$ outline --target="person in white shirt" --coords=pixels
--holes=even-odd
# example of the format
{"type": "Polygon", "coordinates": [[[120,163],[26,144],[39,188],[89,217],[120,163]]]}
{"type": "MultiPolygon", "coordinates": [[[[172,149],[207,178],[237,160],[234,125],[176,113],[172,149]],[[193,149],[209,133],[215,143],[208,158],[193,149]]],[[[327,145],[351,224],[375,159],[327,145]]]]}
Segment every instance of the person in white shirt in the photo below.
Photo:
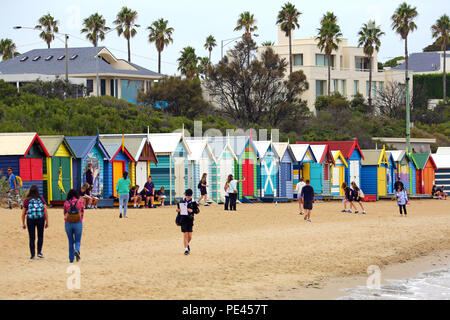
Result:
{"type": "Polygon", "coordinates": [[[303,187],[306,186],[306,183],[305,183],[303,178],[301,176],[299,183],[297,184],[295,192],[297,193],[297,197],[300,209],[300,215],[303,215],[303,200],[301,195],[303,187]]]}
{"type": "Polygon", "coordinates": [[[237,184],[245,181],[245,177],[243,180],[235,180],[232,174],[231,176],[231,173],[228,177],[227,181],[228,187],[227,192],[229,197],[230,205],[230,211],[236,211],[236,204],[238,193],[238,191],[237,184]]]}

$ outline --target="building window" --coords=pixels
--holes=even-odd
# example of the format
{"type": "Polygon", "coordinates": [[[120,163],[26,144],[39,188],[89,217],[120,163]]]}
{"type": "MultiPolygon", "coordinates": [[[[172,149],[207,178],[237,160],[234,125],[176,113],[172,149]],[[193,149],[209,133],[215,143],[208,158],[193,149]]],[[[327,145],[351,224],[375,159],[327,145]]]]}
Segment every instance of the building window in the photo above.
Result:
{"type": "Polygon", "coordinates": [[[362,71],[368,70],[369,69],[369,65],[368,60],[366,57],[355,57],[355,70],[362,71]]]}
{"type": "Polygon", "coordinates": [[[354,95],[357,95],[359,92],[359,82],[358,80],[354,80],[354,95]]]}
{"type": "Polygon", "coordinates": [[[376,97],[377,93],[376,83],[374,80],[372,83],[372,97],[376,97]]]}
{"type": "Polygon", "coordinates": [[[380,81],[382,82],[379,82],[379,92],[383,92],[384,86],[384,82],[380,81]]]}
{"type": "Polygon", "coordinates": [[[295,54],[294,57],[294,64],[292,65],[297,66],[303,66],[303,54],[295,54]]]}
{"type": "Polygon", "coordinates": [[[366,81],[366,97],[370,96],[369,95],[369,83],[370,82],[366,81]]]}
{"type": "Polygon", "coordinates": [[[86,82],[87,92],[88,97],[93,91],[94,84],[92,83],[94,83],[92,79],[88,79],[86,82]]]}
{"type": "MultiPolygon", "coordinates": [[[[328,66],[328,60],[324,54],[316,54],[316,66],[328,66]]],[[[331,62],[331,67],[333,67],[334,69],[335,63],[334,65],[334,60],[335,56],[333,55],[332,54],[330,58],[331,62]]]]}
{"type": "Polygon", "coordinates": [[[326,80],[316,80],[316,98],[320,96],[325,95],[325,92],[326,80]]]}
{"type": "Polygon", "coordinates": [[[111,93],[110,95],[114,97],[115,97],[115,92],[114,79],[111,79],[110,82],[110,89],[111,93]]]}
{"type": "Polygon", "coordinates": [[[346,94],[346,80],[341,80],[341,95],[345,96],[346,94]]]}
{"type": "Polygon", "coordinates": [[[118,92],[119,94],[118,85],[118,79],[116,79],[114,80],[115,84],[115,97],[118,98],[118,92]]]}
{"type": "Polygon", "coordinates": [[[105,79],[101,79],[100,82],[100,92],[102,96],[105,95],[106,95],[106,81],[105,79]]]}
{"type": "Polygon", "coordinates": [[[338,81],[339,80],[335,79],[333,81],[333,86],[334,92],[338,92],[338,81]]]}

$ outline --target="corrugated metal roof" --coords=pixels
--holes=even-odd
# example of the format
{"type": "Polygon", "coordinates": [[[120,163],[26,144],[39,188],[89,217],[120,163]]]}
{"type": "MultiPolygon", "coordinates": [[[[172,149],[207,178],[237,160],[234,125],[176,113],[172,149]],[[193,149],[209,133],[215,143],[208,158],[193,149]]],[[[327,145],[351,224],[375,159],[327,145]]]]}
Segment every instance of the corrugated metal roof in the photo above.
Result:
{"type": "Polygon", "coordinates": [[[383,153],[385,153],[384,149],[380,149],[382,150],[362,150],[363,154],[364,152],[365,158],[361,160],[361,165],[379,165],[380,163],[380,157],[381,159],[383,153]]]}
{"type": "Polygon", "coordinates": [[[439,147],[437,150],[436,154],[441,155],[450,155],[450,147],[439,147]]]}
{"type": "Polygon", "coordinates": [[[116,155],[117,151],[121,148],[122,144],[123,143],[105,142],[101,141],[110,158],[112,158],[116,155]]]}
{"type": "Polygon", "coordinates": [[[437,169],[450,169],[450,153],[449,155],[445,154],[432,154],[432,157],[436,165],[437,169]]]}
{"type": "Polygon", "coordinates": [[[0,133],[0,155],[24,155],[29,148],[35,137],[37,133],[0,133]]]}

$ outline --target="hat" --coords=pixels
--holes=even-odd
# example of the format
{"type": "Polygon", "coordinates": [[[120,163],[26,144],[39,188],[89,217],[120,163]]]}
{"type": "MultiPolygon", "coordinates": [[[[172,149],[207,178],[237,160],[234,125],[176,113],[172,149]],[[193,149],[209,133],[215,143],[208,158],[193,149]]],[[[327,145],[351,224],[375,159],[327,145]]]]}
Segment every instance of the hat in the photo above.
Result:
{"type": "Polygon", "coordinates": [[[187,196],[192,197],[193,193],[194,192],[190,189],[187,189],[185,192],[185,196],[187,196]]]}

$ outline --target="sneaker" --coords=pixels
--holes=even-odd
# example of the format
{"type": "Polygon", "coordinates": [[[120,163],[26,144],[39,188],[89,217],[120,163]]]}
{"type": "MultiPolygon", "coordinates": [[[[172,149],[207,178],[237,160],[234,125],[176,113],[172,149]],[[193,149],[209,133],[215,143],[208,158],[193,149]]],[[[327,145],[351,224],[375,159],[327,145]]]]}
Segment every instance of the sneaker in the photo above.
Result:
{"type": "Polygon", "coordinates": [[[38,253],[37,256],[42,259],[46,257],[41,253],[38,253]]]}
{"type": "Polygon", "coordinates": [[[302,216],[303,214],[303,212],[301,212],[298,214],[302,216]]]}
{"type": "Polygon", "coordinates": [[[210,206],[207,202],[204,206],[210,206]]]}
{"type": "Polygon", "coordinates": [[[364,211],[361,213],[365,215],[366,213],[366,211],[364,211]]]}
{"type": "Polygon", "coordinates": [[[138,207],[136,206],[138,205],[134,204],[134,208],[138,207]]]}
{"type": "Polygon", "coordinates": [[[77,262],[81,259],[80,254],[78,250],[74,250],[76,251],[74,252],[77,262]]]}
{"type": "Polygon", "coordinates": [[[305,220],[310,223],[311,223],[311,220],[309,219],[305,220]]]}
{"type": "Polygon", "coordinates": [[[345,213],[348,211],[346,210],[345,209],[340,212],[345,213]]]}
{"type": "Polygon", "coordinates": [[[352,210],[347,210],[347,213],[352,213],[352,210]]]}
{"type": "Polygon", "coordinates": [[[120,213],[119,218],[122,218],[122,213],[120,213]]]}
{"type": "Polygon", "coordinates": [[[189,255],[189,253],[190,253],[188,249],[185,249],[184,253],[185,255],[189,255]]]}
{"type": "Polygon", "coordinates": [[[35,260],[35,256],[34,255],[29,258],[31,260],[35,260]]]}
{"type": "Polygon", "coordinates": [[[355,214],[358,214],[359,212],[360,211],[355,211],[355,214]]]}

